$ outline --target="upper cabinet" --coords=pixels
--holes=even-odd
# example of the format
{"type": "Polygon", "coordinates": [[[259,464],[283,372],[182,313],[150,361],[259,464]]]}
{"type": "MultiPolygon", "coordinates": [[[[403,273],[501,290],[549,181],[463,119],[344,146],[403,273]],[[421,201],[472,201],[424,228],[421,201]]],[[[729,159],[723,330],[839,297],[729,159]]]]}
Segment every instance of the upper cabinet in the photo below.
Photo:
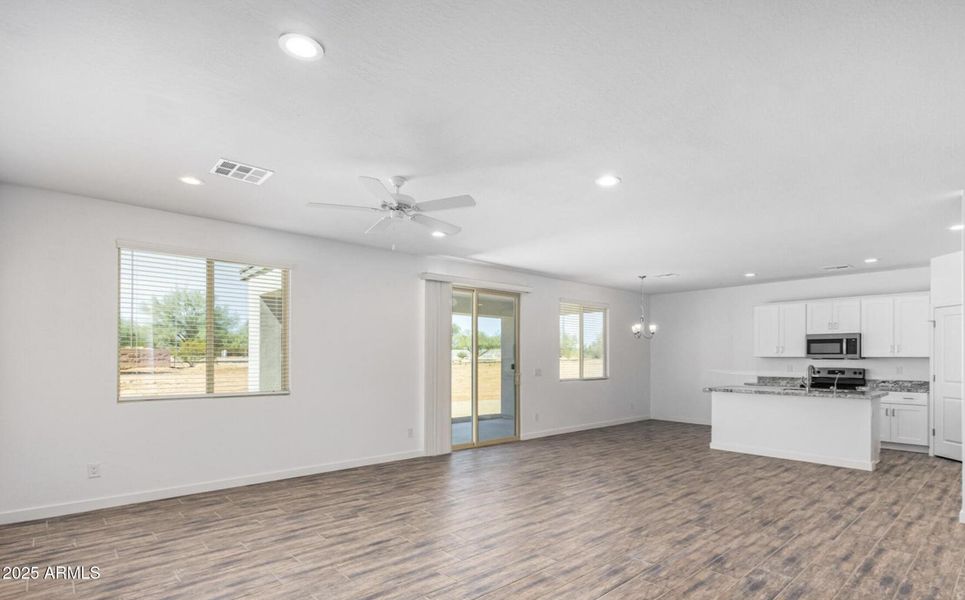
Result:
{"type": "Polygon", "coordinates": [[[868,358],[881,357],[926,358],[930,356],[931,343],[930,298],[928,292],[813,300],[809,301],[766,304],[754,307],[754,357],[806,357],[806,334],[835,334],[862,333],[862,356],[868,358]]]}
{"type": "Polygon", "coordinates": [[[874,296],[861,298],[861,311],[862,357],[929,357],[930,351],[929,294],[923,293],[892,296],[874,296]]]}
{"type": "Polygon", "coordinates": [[[861,327],[861,300],[857,298],[841,298],[837,299],[807,301],[807,320],[806,333],[810,334],[841,333],[852,333],[859,332],[861,327]]]}
{"type": "Polygon", "coordinates": [[[930,357],[930,341],[932,324],[930,320],[929,299],[929,294],[901,295],[895,298],[895,355],[905,357],[930,357]]]}
{"type": "Polygon", "coordinates": [[[805,331],[806,315],[806,303],[787,303],[785,304],[771,304],[754,307],[754,357],[806,357],[805,331]]]}

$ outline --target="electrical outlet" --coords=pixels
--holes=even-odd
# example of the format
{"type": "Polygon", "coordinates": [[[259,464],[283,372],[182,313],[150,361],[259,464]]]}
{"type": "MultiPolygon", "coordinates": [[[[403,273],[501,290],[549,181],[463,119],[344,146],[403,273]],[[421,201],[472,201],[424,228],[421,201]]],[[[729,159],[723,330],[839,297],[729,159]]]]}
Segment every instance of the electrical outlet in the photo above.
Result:
{"type": "Polygon", "coordinates": [[[539,413],[537,412],[535,413],[534,414],[534,420],[537,422],[539,422],[539,413]]]}
{"type": "Polygon", "coordinates": [[[87,466],[87,474],[88,478],[100,478],[102,471],[102,467],[101,463],[89,463],[87,466]]]}
{"type": "Polygon", "coordinates": [[[413,428],[409,428],[408,431],[408,438],[413,438],[414,436],[414,430],[413,428]]]}
{"type": "Polygon", "coordinates": [[[541,377],[542,375],[542,369],[540,368],[535,368],[534,371],[534,376],[537,377],[541,377]]]}

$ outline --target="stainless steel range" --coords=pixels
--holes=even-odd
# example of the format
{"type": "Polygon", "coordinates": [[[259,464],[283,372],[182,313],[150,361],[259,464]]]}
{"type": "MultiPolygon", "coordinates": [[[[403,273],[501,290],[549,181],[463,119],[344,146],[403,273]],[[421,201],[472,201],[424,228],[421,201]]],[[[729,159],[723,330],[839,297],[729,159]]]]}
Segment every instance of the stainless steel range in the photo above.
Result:
{"type": "Polygon", "coordinates": [[[807,379],[810,388],[819,389],[853,390],[867,385],[865,368],[853,368],[815,367],[811,365],[808,369],[807,379]]]}

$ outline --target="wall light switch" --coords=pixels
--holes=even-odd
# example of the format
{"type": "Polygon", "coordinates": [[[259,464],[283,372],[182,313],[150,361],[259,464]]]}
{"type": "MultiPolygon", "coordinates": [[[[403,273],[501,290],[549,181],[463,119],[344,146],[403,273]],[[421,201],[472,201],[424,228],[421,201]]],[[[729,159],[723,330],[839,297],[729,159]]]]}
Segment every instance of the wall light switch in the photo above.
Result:
{"type": "Polygon", "coordinates": [[[543,376],[542,375],[542,369],[540,368],[535,368],[534,371],[534,376],[539,377],[543,376]]]}
{"type": "Polygon", "coordinates": [[[89,463],[87,466],[87,472],[88,478],[97,478],[101,477],[101,469],[102,465],[99,463],[89,463]]]}

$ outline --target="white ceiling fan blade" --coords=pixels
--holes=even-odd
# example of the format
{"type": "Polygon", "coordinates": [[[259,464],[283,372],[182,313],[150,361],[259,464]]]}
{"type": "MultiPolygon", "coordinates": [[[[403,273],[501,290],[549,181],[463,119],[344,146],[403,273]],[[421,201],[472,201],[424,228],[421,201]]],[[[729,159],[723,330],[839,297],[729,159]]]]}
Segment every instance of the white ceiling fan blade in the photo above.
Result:
{"type": "Polygon", "coordinates": [[[421,214],[416,214],[411,217],[412,221],[429,228],[435,231],[439,231],[447,235],[453,235],[460,232],[461,228],[455,225],[421,214]]]}
{"type": "Polygon", "coordinates": [[[469,195],[461,195],[416,203],[415,208],[421,212],[426,212],[451,209],[474,207],[476,204],[475,200],[469,195]]]}
{"type": "Polygon", "coordinates": [[[367,234],[383,231],[389,227],[392,224],[393,220],[390,216],[385,216],[368,228],[365,232],[367,234]]]}
{"type": "Polygon", "coordinates": [[[313,202],[308,202],[307,206],[315,208],[329,208],[342,210],[371,211],[381,212],[382,208],[369,207],[353,205],[336,204],[313,202]]]}
{"type": "Polygon", "coordinates": [[[396,205],[395,199],[381,181],[375,178],[364,176],[360,176],[359,181],[366,190],[382,203],[392,206],[396,205]]]}

